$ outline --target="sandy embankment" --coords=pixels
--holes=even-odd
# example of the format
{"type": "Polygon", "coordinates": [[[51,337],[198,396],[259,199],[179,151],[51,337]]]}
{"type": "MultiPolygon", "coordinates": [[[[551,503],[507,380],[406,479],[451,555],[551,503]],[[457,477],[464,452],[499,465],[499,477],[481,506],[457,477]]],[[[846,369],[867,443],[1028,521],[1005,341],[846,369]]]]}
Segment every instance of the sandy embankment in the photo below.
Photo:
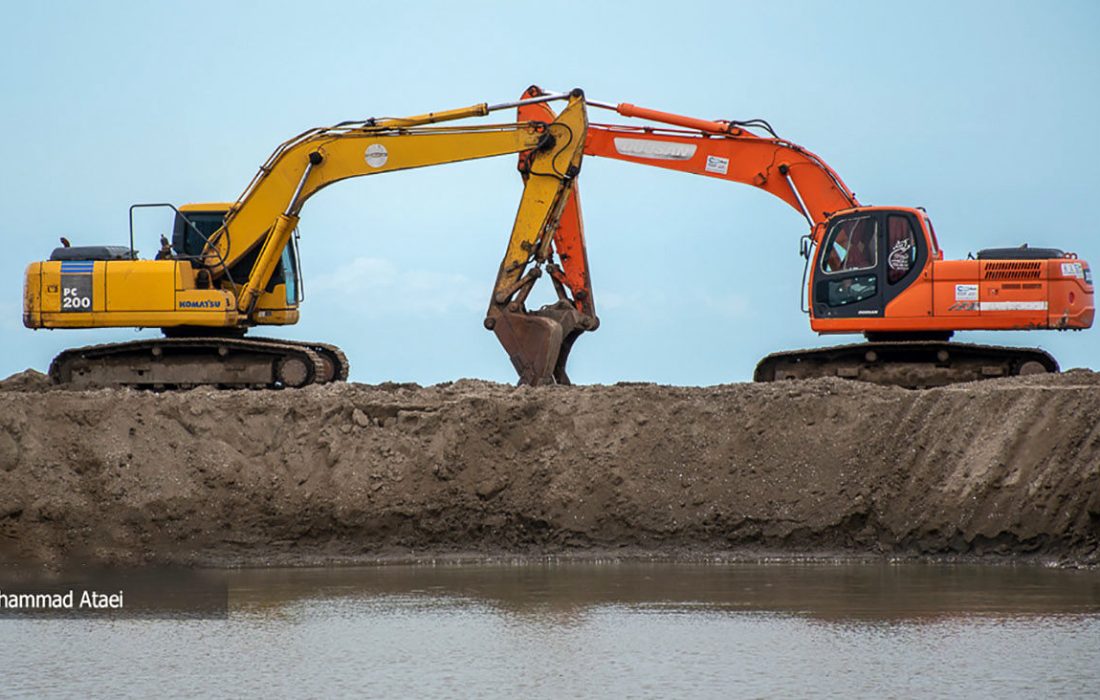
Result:
{"type": "Polygon", "coordinates": [[[180,393],[42,391],[38,377],[16,375],[0,389],[0,562],[178,562],[219,565],[315,562],[464,553],[500,555],[621,553],[630,556],[754,556],[761,553],[1003,556],[1100,564],[1100,375],[1085,370],[1054,376],[998,380],[918,392],[834,380],[696,388],[632,385],[529,389],[471,381],[433,387],[342,385],[276,392],[194,390],[180,393]]]}

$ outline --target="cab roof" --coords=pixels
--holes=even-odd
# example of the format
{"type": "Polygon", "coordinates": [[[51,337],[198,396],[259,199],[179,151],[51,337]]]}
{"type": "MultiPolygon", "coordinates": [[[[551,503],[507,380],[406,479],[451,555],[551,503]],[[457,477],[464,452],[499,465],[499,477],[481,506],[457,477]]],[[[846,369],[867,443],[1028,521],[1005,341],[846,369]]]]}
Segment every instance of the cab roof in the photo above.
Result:
{"type": "Polygon", "coordinates": [[[217,202],[215,203],[190,203],[181,205],[178,207],[181,212],[226,212],[234,205],[231,203],[217,202]]]}

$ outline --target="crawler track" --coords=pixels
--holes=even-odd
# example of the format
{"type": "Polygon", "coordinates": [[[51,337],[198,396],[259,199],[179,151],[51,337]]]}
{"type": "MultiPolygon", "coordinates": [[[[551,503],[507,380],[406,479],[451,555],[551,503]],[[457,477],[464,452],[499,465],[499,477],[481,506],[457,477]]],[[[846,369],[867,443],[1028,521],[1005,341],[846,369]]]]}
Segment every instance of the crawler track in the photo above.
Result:
{"type": "Polygon", "coordinates": [[[252,338],[249,341],[304,347],[319,355],[324,365],[323,371],[315,378],[314,383],[327,383],[331,381],[348,381],[350,365],[344,352],[338,347],[334,345],[308,341],[300,341],[280,339],[252,338]]]}
{"type": "Polygon", "coordinates": [[[833,376],[908,388],[924,388],[997,377],[1055,372],[1059,371],[1058,363],[1051,355],[1039,349],[956,343],[941,341],[895,341],[850,344],[824,348],[773,353],[759,361],[754,373],[754,381],[760,382],[833,376]]]}
{"type": "Polygon", "coordinates": [[[128,387],[158,389],[189,388],[202,385],[229,388],[295,388],[317,383],[347,380],[348,362],[340,349],[326,344],[263,338],[183,337],[153,339],[73,348],[60,353],[51,363],[49,374],[53,383],[78,387],[128,387]]]}

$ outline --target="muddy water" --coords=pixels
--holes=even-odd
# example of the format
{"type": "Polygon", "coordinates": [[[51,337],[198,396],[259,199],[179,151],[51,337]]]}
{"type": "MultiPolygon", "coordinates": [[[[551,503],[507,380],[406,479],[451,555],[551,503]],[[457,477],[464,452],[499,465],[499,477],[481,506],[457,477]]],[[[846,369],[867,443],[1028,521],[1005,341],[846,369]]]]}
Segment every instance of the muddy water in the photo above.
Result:
{"type": "Polygon", "coordinates": [[[109,695],[155,696],[590,697],[1078,697],[1095,696],[1100,685],[1100,573],[1024,567],[853,564],[835,565],[712,565],[587,563],[546,565],[406,566],[336,569],[238,571],[229,573],[229,620],[0,620],[0,696],[109,695]]]}

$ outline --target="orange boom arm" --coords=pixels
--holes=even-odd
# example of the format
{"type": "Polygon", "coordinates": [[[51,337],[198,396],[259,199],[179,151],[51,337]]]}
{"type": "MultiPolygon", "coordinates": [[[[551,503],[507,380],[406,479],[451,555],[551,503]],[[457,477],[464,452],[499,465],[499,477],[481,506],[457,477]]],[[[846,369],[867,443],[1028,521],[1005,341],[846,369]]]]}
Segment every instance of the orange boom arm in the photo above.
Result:
{"type": "MultiPolygon", "coordinates": [[[[762,137],[748,131],[736,122],[703,120],[640,107],[626,103],[611,106],[589,101],[591,105],[613,109],[623,116],[655,121],[681,128],[590,124],[585,149],[586,155],[610,158],[746,184],[763,190],[781,199],[816,225],[836,212],[860,206],[854,194],[835,171],[814,153],[779,137],[762,137]]],[[[524,106],[520,110],[520,119],[554,119],[554,111],[544,103],[524,106]]],[[[558,233],[565,241],[575,236],[572,217],[563,217],[558,233]]],[[[534,85],[524,95],[524,99],[545,94],[534,85]]],[[[761,121],[748,124],[766,126],[761,121]]]]}

